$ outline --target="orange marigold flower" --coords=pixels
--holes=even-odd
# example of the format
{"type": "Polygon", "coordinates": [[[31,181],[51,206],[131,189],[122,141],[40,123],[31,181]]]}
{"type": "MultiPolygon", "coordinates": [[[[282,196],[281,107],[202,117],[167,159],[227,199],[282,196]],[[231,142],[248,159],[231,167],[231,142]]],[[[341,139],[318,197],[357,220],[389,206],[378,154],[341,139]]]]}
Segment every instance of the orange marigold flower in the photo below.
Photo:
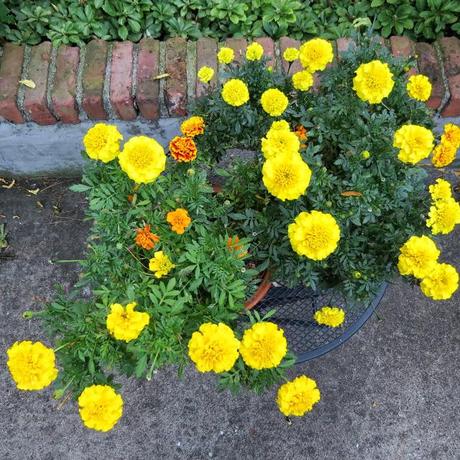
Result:
{"type": "Polygon", "coordinates": [[[142,228],[136,229],[136,235],[135,240],[135,244],[147,250],[153,249],[160,239],[156,234],[151,233],[150,229],[151,229],[150,225],[146,225],[142,228]]]}
{"type": "Polygon", "coordinates": [[[179,208],[174,211],[169,211],[166,218],[167,222],[171,224],[171,230],[179,234],[184,234],[185,230],[191,223],[191,219],[188,214],[187,209],[179,208]]]}
{"type": "Polygon", "coordinates": [[[181,131],[183,134],[185,136],[193,138],[197,135],[203,134],[205,125],[203,117],[198,116],[193,116],[181,123],[181,131]]]}
{"type": "MultiPolygon", "coordinates": [[[[236,251],[238,252],[242,250],[242,245],[239,244],[239,240],[240,241],[238,236],[232,236],[234,237],[229,237],[227,241],[227,248],[231,251],[236,251]]],[[[249,253],[246,251],[242,252],[238,255],[238,258],[243,258],[249,253]]]]}
{"type": "Polygon", "coordinates": [[[301,125],[298,125],[295,130],[295,133],[298,137],[300,141],[304,141],[308,139],[307,131],[305,127],[301,125]]]}
{"type": "Polygon", "coordinates": [[[432,163],[434,166],[439,168],[447,166],[455,160],[456,153],[456,149],[452,144],[446,143],[440,143],[434,148],[432,158],[432,163]]]}
{"type": "Polygon", "coordinates": [[[172,156],[176,161],[181,162],[189,162],[195,159],[197,155],[197,149],[193,138],[176,136],[171,141],[169,145],[169,149],[172,156]]]}

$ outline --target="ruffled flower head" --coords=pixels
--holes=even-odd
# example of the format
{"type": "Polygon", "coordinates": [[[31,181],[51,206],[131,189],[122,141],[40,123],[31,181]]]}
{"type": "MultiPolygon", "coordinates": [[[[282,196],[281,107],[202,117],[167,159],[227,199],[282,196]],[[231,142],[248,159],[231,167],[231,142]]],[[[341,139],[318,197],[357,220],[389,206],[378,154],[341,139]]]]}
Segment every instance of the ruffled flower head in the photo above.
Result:
{"type": "Polygon", "coordinates": [[[58,369],[56,368],[55,355],[54,351],[44,345],[40,342],[23,341],[21,342],[15,342],[7,351],[8,360],[7,365],[10,373],[18,389],[30,391],[43,389],[50,385],[56,378],[58,374],[58,369]]]}
{"type": "Polygon", "coordinates": [[[188,137],[175,136],[169,143],[169,150],[173,158],[178,162],[191,162],[196,158],[197,154],[197,148],[195,143],[192,138],[188,137]]]}
{"type": "Polygon", "coordinates": [[[240,346],[240,353],[245,363],[250,367],[257,370],[268,369],[276,367],[280,364],[287,352],[287,341],[282,330],[276,324],[269,322],[260,322],[254,324],[250,329],[245,330],[240,346]]]}
{"type": "Polygon", "coordinates": [[[206,66],[204,66],[199,69],[197,76],[202,83],[209,83],[209,81],[213,78],[214,74],[215,73],[213,68],[206,66]]]}
{"type": "Polygon", "coordinates": [[[266,160],[262,168],[263,182],[269,193],[281,200],[293,200],[297,199],[304,194],[310,182],[311,175],[311,171],[308,165],[302,159],[299,153],[295,154],[279,154],[266,160]]]}
{"type": "Polygon", "coordinates": [[[323,325],[334,328],[342,325],[345,319],[345,312],[342,308],[326,306],[315,312],[314,317],[315,321],[320,325],[323,325]]]}
{"type": "Polygon", "coordinates": [[[123,138],[123,137],[116,126],[103,123],[97,123],[89,129],[83,139],[83,142],[86,152],[91,159],[99,160],[105,163],[110,162],[118,156],[120,152],[120,142],[123,138]]]}
{"type": "Polygon", "coordinates": [[[401,275],[411,275],[420,279],[427,275],[433,268],[437,262],[440,252],[433,240],[426,236],[412,236],[400,247],[400,254],[398,260],[398,268],[401,275]]]}
{"type": "Polygon", "coordinates": [[[413,75],[409,77],[408,82],[406,86],[408,94],[412,98],[423,102],[428,100],[431,94],[432,90],[432,86],[430,81],[428,77],[424,75],[413,75]]]}
{"type": "Polygon", "coordinates": [[[320,401],[320,390],[318,389],[314,380],[304,375],[302,375],[289,382],[285,383],[278,389],[277,402],[280,412],[286,416],[302,416],[311,411],[316,403],[320,401]]]}
{"type": "Polygon", "coordinates": [[[150,225],[146,225],[142,228],[136,229],[135,244],[140,247],[144,249],[149,250],[153,249],[160,239],[157,235],[152,233],[150,225]]]}
{"type": "Polygon", "coordinates": [[[158,251],[154,253],[154,257],[149,260],[149,270],[153,272],[156,278],[161,278],[167,275],[175,266],[171,261],[169,257],[162,251],[158,251]]]}
{"type": "Polygon", "coordinates": [[[239,107],[249,101],[249,91],[247,86],[242,80],[238,79],[229,79],[223,86],[221,95],[223,99],[226,103],[235,107],[239,107]]]}
{"type": "Polygon", "coordinates": [[[329,63],[332,63],[334,56],[332,45],[326,40],[319,38],[314,38],[301,45],[299,49],[299,59],[302,66],[311,73],[324,70],[329,63]]]}
{"type": "Polygon", "coordinates": [[[453,231],[456,225],[460,223],[460,204],[454,198],[450,197],[445,199],[436,201],[434,205],[430,207],[429,217],[426,223],[428,227],[430,227],[433,234],[447,234],[453,231]]]}
{"type": "Polygon", "coordinates": [[[149,183],[154,182],[165,169],[166,162],[166,158],[163,147],[155,140],[146,136],[135,136],[128,140],[125,144],[123,149],[118,158],[121,169],[127,174],[130,179],[137,183],[149,183]]]}
{"type": "Polygon", "coordinates": [[[265,91],[261,96],[260,100],[263,110],[270,115],[274,117],[279,116],[285,111],[288,105],[288,99],[286,95],[281,91],[275,88],[272,88],[265,91]]]}
{"type": "Polygon", "coordinates": [[[262,138],[261,143],[261,147],[263,155],[267,159],[275,157],[278,155],[287,154],[291,154],[293,155],[298,153],[300,146],[300,142],[295,133],[285,129],[275,129],[271,128],[267,133],[265,138],[262,138]]]}
{"type": "Polygon", "coordinates": [[[120,395],[116,393],[112,387],[105,385],[91,385],[82,392],[78,399],[80,417],[86,427],[97,431],[106,432],[112,429],[121,417],[123,412],[123,401],[120,395]]]}
{"type": "Polygon", "coordinates": [[[249,61],[257,61],[261,59],[263,55],[264,51],[264,50],[263,46],[256,42],[252,42],[247,48],[246,53],[246,59],[249,61]]]}
{"type": "Polygon", "coordinates": [[[301,212],[295,219],[295,221],[288,226],[288,235],[293,250],[298,254],[314,260],[322,260],[326,258],[336,250],[340,237],[340,229],[334,217],[330,214],[314,210],[310,212],[301,212]]]}
{"type": "Polygon", "coordinates": [[[353,88],[360,99],[366,102],[373,104],[381,103],[383,99],[389,95],[393,89],[394,83],[393,75],[387,63],[384,63],[378,60],[375,60],[368,63],[361,64],[356,71],[356,75],[353,80],[353,88]]]}
{"type": "Polygon", "coordinates": [[[191,223],[191,219],[189,215],[187,209],[179,208],[175,210],[168,212],[166,218],[167,222],[171,225],[171,230],[178,234],[184,234],[185,230],[191,223]]]}
{"type": "Polygon", "coordinates": [[[222,47],[219,51],[217,55],[218,60],[220,64],[227,64],[231,63],[234,59],[234,50],[228,47],[222,47]]]}
{"type": "Polygon", "coordinates": [[[138,338],[145,326],[149,325],[150,319],[149,313],[134,311],[136,304],[135,302],[127,304],[125,307],[118,303],[110,305],[110,312],[106,320],[106,326],[109,332],[115,339],[129,342],[138,338]]]}
{"type": "Polygon", "coordinates": [[[458,288],[459,280],[459,276],[457,270],[452,265],[444,263],[436,264],[430,273],[421,281],[420,286],[424,295],[433,299],[434,300],[446,300],[452,297],[458,288]]]}
{"type": "Polygon", "coordinates": [[[188,119],[182,122],[180,129],[183,135],[192,138],[196,136],[204,133],[205,124],[204,119],[200,116],[193,116],[188,119]]]}
{"type": "Polygon", "coordinates": [[[239,355],[239,349],[240,343],[234,334],[231,328],[222,323],[217,324],[205,323],[200,326],[199,330],[193,333],[188,345],[188,352],[191,359],[195,364],[199,372],[211,372],[219,373],[229,371],[234,365],[239,355]]]}
{"type": "Polygon", "coordinates": [[[404,163],[415,164],[429,156],[433,148],[434,138],[433,133],[427,128],[417,125],[407,124],[409,125],[404,125],[395,132],[393,142],[393,146],[400,149],[398,155],[398,159],[404,163]]]}

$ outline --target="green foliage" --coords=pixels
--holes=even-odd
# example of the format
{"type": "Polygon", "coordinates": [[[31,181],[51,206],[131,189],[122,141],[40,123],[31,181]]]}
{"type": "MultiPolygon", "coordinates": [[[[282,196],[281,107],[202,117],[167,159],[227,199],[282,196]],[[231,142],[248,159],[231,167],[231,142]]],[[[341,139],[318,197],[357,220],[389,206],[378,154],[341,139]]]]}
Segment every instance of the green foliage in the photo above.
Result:
{"type": "Polygon", "coordinates": [[[266,35],[276,38],[286,35],[302,40],[317,35],[332,39],[349,35],[353,30],[353,22],[356,18],[367,17],[374,23],[375,31],[386,37],[395,34],[404,34],[416,39],[432,40],[443,34],[459,33],[459,23],[460,3],[455,0],[337,0],[137,0],[40,0],[32,2],[24,0],[6,0],[0,7],[0,38],[19,43],[36,44],[48,38],[56,44],[81,44],[95,37],[111,40],[126,40],[137,41],[144,36],[163,39],[173,36],[195,39],[202,37],[210,37],[221,39],[232,36],[249,38],[266,35]]]}
{"type": "MultiPolygon", "coordinates": [[[[167,173],[159,177],[154,183],[136,187],[115,161],[108,164],[89,162],[81,183],[70,187],[74,192],[85,193],[88,198],[87,217],[93,221],[86,258],[82,263],[83,273],[74,290],[68,295],[61,294],[41,312],[31,315],[41,317],[49,334],[56,339],[58,361],[63,370],[59,375],[57,396],[62,396],[69,388],[77,397],[85,387],[92,384],[113,384],[114,378],[120,374],[150,379],[156,369],[168,364],[174,364],[181,370],[188,362],[187,345],[193,332],[206,322],[222,322],[235,328],[242,318],[244,300],[254,292],[261,267],[256,269],[246,265],[247,248],[251,242],[250,238],[240,238],[238,250],[229,249],[227,242],[230,235],[222,221],[226,211],[215,198],[204,171],[189,169],[173,161],[168,162],[167,173]],[[112,303],[126,304],[135,301],[138,309],[150,314],[150,322],[138,338],[128,343],[117,340],[110,335],[106,326],[106,319],[112,303]],[[149,260],[157,250],[163,250],[176,266],[166,277],[158,280],[148,268],[149,260]],[[180,207],[187,209],[193,220],[190,226],[182,236],[174,233],[166,219],[167,213],[180,207]],[[146,224],[160,239],[153,250],[145,250],[135,244],[136,229],[146,224]],[[83,288],[91,290],[93,298],[87,299],[81,296],[83,288]]],[[[247,368],[241,362],[233,374],[244,373],[239,382],[258,391],[282,379],[284,369],[292,364],[292,359],[287,359],[279,370],[268,373],[260,373],[247,368]]],[[[235,387],[235,376],[221,382],[221,386],[235,387]]]]}
{"type": "Polygon", "coordinates": [[[321,87],[319,91],[295,92],[289,77],[282,73],[268,71],[263,61],[228,66],[227,75],[242,78],[249,86],[250,102],[236,109],[222,101],[219,89],[197,100],[190,110],[206,120],[206,133],[197,139],[200,153],[210,165],[223,164],[217,171],[226,182],[218,197],[227,211],[222,219],[225,225],[238,235],[250,236],[254,241],[250,248],[252,260],[269,265],[278,281],[289,286],[304,284],[315,289],[324,285],[334,285],[342,289],[353,300],[365,298],[374,292],[382,281],[390,279],[397,273],[395,265],[400,247],[410,235],[426,233],[427,191],[424,182],[426,174],[422,168],[406,165],[397,159],[397,151],[392,145],[393,133],[402,125],[411,123],[433,128],[430,110],[425,105],[408,97],[406,87],[407,77],[404,70],[409,62],[394,57],[369,36],[355,36],[359,47],[344,54],[340,66],[332,66],[321,73],[321,87]],[[305,195],[296,200],[283,202],[272,197],[262,183],[261,170],[264,158],[258,152],[248,161],[227,161],[226,149],[239,148],[260,151],[260,139],[264,136],[273,120],[259,105],[260,93],[270,87],[276,87],[289,94],[290,104],[282,116],[293,128],[302,124],[308,131],[308,141],[300,153],[312,171],[312,179],[305,195]],[[300,212],[313,209],[331,213],[341,224],[341,241],[337,250],[326,259],[316,262],[293,253],[287,234],[288,226],[300,212]],[[378,59],[388,63],[395,79],[394,89],[382,104],[371,105],[359,99],[352,87],[355,71],[360,64],[378,59]],[[360,156],[363,151],[372,152],[369,160],[360,156]],[[348,191],[357,192],[357,196],[341,195],[348,191]]]}

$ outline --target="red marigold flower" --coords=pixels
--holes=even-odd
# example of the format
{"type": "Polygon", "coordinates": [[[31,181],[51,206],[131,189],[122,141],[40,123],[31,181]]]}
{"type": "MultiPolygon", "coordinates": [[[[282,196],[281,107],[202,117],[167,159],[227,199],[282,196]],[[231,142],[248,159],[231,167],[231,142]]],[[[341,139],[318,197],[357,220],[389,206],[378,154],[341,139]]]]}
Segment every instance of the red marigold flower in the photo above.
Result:
{"type": "Polygon", "coordinates": [[[153,249],[160,239],[156,234],[151,233],[150,229],[150,225],[146,225],[142,228],[136,229],[136,234],[135,241],[136,245],[143,248],[147,250],[153,249]]]}
{"type": "Polygon", "coordinates": [[[169,145],[169,149],[172,156],[176,161],[181,162],[188,162],[192,161],[196,158],[197,154],[197,148],[195,143],[192,138],[187,137],[175,136],[171,141],[169,145]]]}

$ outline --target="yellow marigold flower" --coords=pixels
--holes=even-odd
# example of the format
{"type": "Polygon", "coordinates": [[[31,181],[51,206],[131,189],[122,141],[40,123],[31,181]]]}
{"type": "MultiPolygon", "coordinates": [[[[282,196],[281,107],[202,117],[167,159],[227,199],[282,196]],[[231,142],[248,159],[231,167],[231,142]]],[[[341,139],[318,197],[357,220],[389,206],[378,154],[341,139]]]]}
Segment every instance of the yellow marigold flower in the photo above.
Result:
{"type": "Polygon", "coordinates": [[[282,91],[272,88],[265,91],[261,96],[260,102],[265,112],[272,116],[280,116],[286,109],[288,105],[288,99],[282,91]]]}
{"type": "Polygon", "coordinates": [[[452,297],[452,296],[458,288],[459,280],[459,276],[456,270],[452,265],[444,263],[436,264],[432,271],[421,282],[420,286],[424,295],[435,300],[446,300],[452,297]]]}
{"type": "Polygon", "coordinates": [[[197,148],[195,143],[192,138],[188,137],[175,136],[169,143],[169,150],[173,158],[178,162],[191,162],[196,158],[197,154],[197,148]]]}
{"type": "Polygon", "coordinates": [[[302,375],[289,382],[284,384],[279,388],[277,396],[277,402],[280,412],[286,416],[302,416],[306,413],[311,411],[316,403],[320,401],[320,390],[318,389],[314,380],[304,375],[302,375]]]}
{"type": "Polygon", "coordinates": [[[453,231],[456,225],[460,223],[460,204],[453,198],[448,198],[443,200],[438,200],[435,205],[430,207],[429,218],[426,223],[428,227],[430,227],[433,234],[447,234],[453,231]]]}
{"type": "Polygon", "coordinates": [[[58,374],[58,370],[55,364],[55,355],[53,350],[47,347],[40,342],[22,341],[20,342],[15,342],[7,351],[8,360],[7,365],[10,373],[18,389],[31,391],[34,390],[40,390],[50,385],[56,378],[58,374]]]}
{"type": "Polygon", "coordinates": [[[424,75],[413,75],[409,77],[409,79],[406,88],[409,95],[412,98],[423,102],[428,100],[431,94],[432,90],[432,85],[428,77],[424,75]]]}
{"type": "Polygon", "coordinates": [[[444,127],[443,133],[441,137],[441,143],[446,144],[451,144],[456,151],[460,146],[460,127],[451,123],[447,123],[444,127]]]}
{"type": "Polygon", "coordinates": [[[187,209],[179,208],[175,210],[168,212],[166,218],[167,222],[171,225],[171,230],[179,234],[183,234],[186,228],[190,225],[191,221],[187,209]]]}
{"type": "Polygon", "coordinates": [[[199,330],[193,333],[188,345],[188,350],[189,356],[200,372],[211,372],[220,373],[229,371],[234,365],[239,355],[238,351],[240,343],[234,334],[231,328],[222,323],[217,324],[205,323],[200,326],[199,330]]]}
{"type": "Polygon", "coordinates": [[[228,104],[233,106],[238,107],[248,102],[249,98],[249,91],[247,86],[242,80],[238,79],[230,79],[223,85],[222,92],[222,97],[224,101],[228,104]]]}
{"type": "Polygon", "coordinates": [[[384,63],[378,60],[375,60],[368,63],[361,64],[355,72],[356,75],[353,80],[353,88],[361,100],[374,104],[381,103],[383,99],[389,95],[393,89],[394,83],[393,75],[387,63],[384,63]]]}
{"type": "Polygon", "coordinates": [[[206,66],[204,66],[199,69],[197,76],[202,83],[209,83],[209,81],[213,78],[214,74],[214,69],[210,67],[206,66]]]}
{"type": "Polygon", "coordinates": [[[105,163],[110,162],[118,156],[120,152],[120,141],[123,137],[116,126],[103,123],[97,123],[89,129],[83,139],[83,142],[86,152],[91,159],[99,160],[105,163]]]}
{"type": "Polygon", "coordinates": [[[137,183],[149,183],[155,181],[158,176],[164,171],[166,163],[166,158],[163,147],[157,141],[146,136],[135,136],[126,142],[123,150],[118,157],[121,169],[127,174],[130,179],[137,183]]]}
{"type": "Polygon", "coordinates": [[[311,171],[307,164],[302,159],[298,153],[294,155],[290,154],[279,154],[266,160],[262,168],[263,182],[269,193],[283,201],[286,200],[293,200],[297,199],[304,194],[310,182],[311,175],[311,171]]]}
{"type": "Polygon", "coordinates": [[[451,144],[446,142],[444,143],[442,142],[436,146],[433,151],[432,164],[436,167],[440,168],[445,167],[452,163],[455,159],[456,155],[456,148],[451,144]]]}
{"type": "Polygon", "coordinates": [[[361,157],[364,159],[369,159],[371,155],[369,151],[365,150],[366,151],[361,152],[361,157]]]}
{"type": "Polygon", "coordinates": [[[190,137],[192,138],[196,136],[204,133],[205,124],[204,119],[200,116],[193,116],[188,119],[182,122],[180,129],[184,136],[190,137]]]}
{"type": "Polygon", "coordinates": [[[429,186],[429,190],[431,197],[434,201],[440,200],[444,200],[452,198],[452,193],[451,184],[447,181],[441,178],[438,178],[435,183],[429,186]]]}
{"type": "Polygon", "coordinates": [[[400,149],[398,156],[399,160],[405,163],[415,164],[429,156],[433,148],[434,138],[433,133],[425,127],[410,124],[408,125],[404,125],[395,132],[393,142],[393,146],[400,149]]]}
{"type": "Polygon", "coordinates": [[[440,252],[433,240],[426,236],[411,236],[403,245],[400,249],[400,254],[398,260],[398,268],[401,275],[411,275],[420,279],[427,275],[433,268],[437,262],[440,252]]]}
{"type": "Polygon", "coordinates": [[[122,415],[123,409],[123,401],[120,395],[116,393],[112,387],[105,385],[92,385],[85,388],[78,398],[79,412],[84,425],[88,428],[98,431],[106,432],[112,429],[118,421],[122,415]]]}
{"type": "Polygon", "coordinates": [[[261,59],[263,55],[264,51],[264,50],[263,46],[256,42],[252,42],[247,48],[246,53],[246,59],[250,61],[257,61],[261,59]]]}
{"type": "Polygon", "coordinates": [[[167,275],[175,266],[171,261],[167,255],[162,251],[158,251],[154,253],[154,257],[149,260],[149,270],[153,272],[156,278],[160,278],[167,275]]]}
{"type": "Polygon", "coordinates": [[[140,247],[147,250],[153,249],[160,239],[157,235],[152,233],[150,225],[146,225],[142,228],[136,229],[135,244],[140,247]]]}
{"type": "Polygon", "coordinates": [[[293,74],[292,79],[293,84],[294,88],[300,91],[306,91],[312,87],[313,85],[314,79],[313,81],[313,76],[309,71],[305,70],[301,71],[300,71],[293,74]]]}
{"type": "Polygon", "coordinates": [[[262,153],[267,160],[281,154],[297,154],[300,147],[300,142],[298,136],[294,133],[288,130],[282,129],[275,129],[271,128],[267,133],[265,138],[262,138],[261,143],[262,153]]]}
{"type": "Polygon", "coordinates": [[[338,327],[342,325],[345,319],[345,312],[342,308],[325,306],[319,310],[315,312],[314,317],[315,320],[318,324],[328,326],[333,328],[338,327]]]}
{"type": "Polygon", "coordinates": [[[283,58],[288,62],[292,62],[298,59],[299,57],[299,50],[293,47],[290,47],[286,48],[283,54],[283,58]]]}
{"type": "Polygon", "coordinates": [[[240,346],[240,353],[245,363],[250,367],[257,370],[268,369],[276,367],[280,364],[287,352],[287,341],[282,330],[275,324],[271,322],[260,322],[255,324],[249,329],[245,330],[240,346]]]}
{"type": "Polygon", "coordinates": [[[135,302],[127,304],[125,308],[120,304],[116,303],[110,305],[110,313],[106,319],[106,326],[109,332],[115,339],[128,342],[137,338],[145,327],[150,323],[150,315],[145,312],[140,312],[134,311],[136,304],[135,302]]]}
{"type": "Polygon", "coordinates": [[[273,121],[272,123],[269,131],[274,130],[285,130],[289,131],[290,129],[289,123],[287,121],[283,120],[273,121]]]}
{"type": "Polygon", "coordinates": [[[232,62],[234,58],[234,50],[228,47],[222,47],[219,51],[217,55],[218,61],[221,64],[228,64],[232,62]]]}
{"type": "Polygon", "coordinates": [[[321,71],[326,68],[327,64],[332,63],[334,57],[332,45],[326,40],[319,38],[314,38],[301,45],[299,49],[299,59],[302,66],[312,73],[316,71],[321,71]]]}
{"type": "Polygon", "coordinates": [[[307,257],[313,260],[322,260],[326,258],[336,250],[340,237],[340,228],[335,219],[331,214],[314,210],[310,212],[301,212],[295,219],[295,221],[288,226],[288,234],[292,248],[299,255],[307,257]]]}

